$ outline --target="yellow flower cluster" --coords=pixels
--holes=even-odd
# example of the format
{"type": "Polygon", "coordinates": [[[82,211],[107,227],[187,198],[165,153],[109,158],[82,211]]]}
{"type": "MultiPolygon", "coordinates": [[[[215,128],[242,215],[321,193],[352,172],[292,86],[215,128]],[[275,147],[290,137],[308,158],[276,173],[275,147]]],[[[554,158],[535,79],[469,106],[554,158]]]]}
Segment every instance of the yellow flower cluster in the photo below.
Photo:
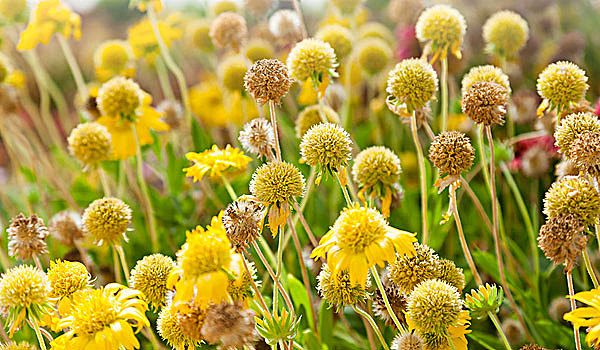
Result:
{"type": "Polygon", "coordinates": [[[192,166],[184,169],[186,176],[192,177],[194,182],[199,181],[208,173],[212,179],[218,178],[222,176],[227,172],[236,171],[244,171],[251,158],[245,155],[240,150],[229,145],[222,149],[215,145],[211,149],[200,153],[190,152],[186,154],[186,158],[194,163],[192,166]]]}
{"type": "MultiPolygon", "coordinates": [[[[147,19],[144,19],[129,28],[128,35],[128,41],[136,58],[144,57],[150,64],[153,64],[155,60],[160,53],[160,49],[152,28],[151,22],[147,19]]],[[[167,47],[170,47],[173,41],[179,39],[182,35],[182,31],[175,26],[178,20],[177,16],[171,16],[163,21],[158,21],[158,29],[161,36],[167,47]]]]}
{"type": "Polygon", "coordinates": [[[48,44],[53,34],[57,33],[62,35],[66,38],[72,35],[76,39],[81,38],[81,20],[79,15],[72,12],[70,8],[59,0],[44,0],[39,2],[36,8],[31,13],[31,17],[26,29],[21,33],[21,37],[16,49],[22,51],[34,49],[39,44],[48,44]]]}

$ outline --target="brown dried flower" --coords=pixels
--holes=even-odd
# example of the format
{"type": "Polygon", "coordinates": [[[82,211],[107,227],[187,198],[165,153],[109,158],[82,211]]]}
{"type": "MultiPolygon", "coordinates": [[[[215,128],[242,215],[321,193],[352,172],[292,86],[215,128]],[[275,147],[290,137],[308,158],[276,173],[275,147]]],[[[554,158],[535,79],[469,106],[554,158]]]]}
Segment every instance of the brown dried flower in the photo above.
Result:
{"type": "Polygon", "coordinates": [[[268,102],[274,102],[278,103],[281,98],[286,95],[289,90],[291,85],[291,81],[289,76],[288,69],[284,63],[276,59],[263,59],[256,62],[249,68],[244,77],[244,84],[245,88],[256,100],[259,104],[264,104],[268,102]]]}
{"type": "Polygon", "coordinates": [[[565,263],[565,271],[569,271],[573,269],[582,251],[586,246],[588,238],[585,232],[586,227],[575,215],[565,214],[559,214],[559,215],[549,218],[545,224],[541,226],[538,237],[538,245],[542,250],[548,259],[552,261],[555,265],[565,263]]]}
{"type": "Polygon", "coordinates": [[[205,340],[213,344],[221,344],[220,348],[231,350],[237,349],[243,346],[251,347],[258,336],[255,326],[254,316],[255,312],[249,309],[243,308],[242,302],[236,302],[232,304],[228,303],[214,304],[209,307],[206,315],[202,329],[202,334],[205,340]]]}
{"type": "Polygon", "coordinates": [[[257,203],[249,201],[237,200],[227,206],[225,210],[222,218],[226,233],[233,248],[238,251],[247,247],[249,243],[255,239],[260,235],[263,213],[263,208],[257,203]]]}
{"type": "Polygon", "coordinates": [[[245,20],[241,15],[231,12],[225,12],[218,15],[211,23],[209,34],[214,44],[221,48],[231,48],[237,52],[243,45],[248,35],[247,25],[245,20]]]}
{"type": "Polygon", "coordinates": [[[11,224],[7,230],[9,242],[8,243],[8,252],[9,256],[17,257],[22,260],[31,260],[33,256],[48,253],[47,246],[45,239],[49,233],[42,219],[35,214],[29,217],[27,217],[22,213],[11,219],[11,224]]]}
{"type": "Polygon", "coordinates": [[[84,237],[84,233],[81,224],[81,215],[78,213],[73,211],[65,210],[54,215],[49,222],[48,229],[53,238],[67,246],[72,246],[84,237]]]}
{"type": "Polygon", "coordinates": [[[177,321],[180,327],[183,334],[191,339],[195,341],[202,341],[203,339],[202,329],[206,317],[207,311],[206,307],[201,307],[196,304],[192,302],[188,302],[182,310],[178,311],[177,316],[177,321]]]}
{"type": "Polygon", "coordinates": [[[276,147],[273,128],[268,120],[261,118],[256,118],[245,124],[242,131],[241,130],[238,139],[245,150],[250,153],[254,154],[260,158],[264,157],[269,160],[272,160],[273,156],[272,150],[276,147]]]}
{"type": "Polygon", "coordinates": [[[600,163],[600,132],[596,131],[589,131],[583,133],[576,138],[570,146],[569,157],[582,169],[588,169],[592,167],[597,167],[600,163]]]}
{"type": "Polygon", "coordinates": [[[429,149],[429,158],[435,167],[439,169],[442,174],[447,173],[450,175],[458,175],[464,171],[471,167],[474,156],[474,150],[470,143],[469,138],[463,133],[456,131],[446,131],[436,136],[429,149]]]}
{"type": "MultiPolygon", "coordinates": [[[[386,274],[382,279],[383,286],[390,305],[396,316],[400,318],[401,322],[404,322],[404,313],[406,310],[406,297],[402,292],[400,287],[390,281],[386,274]]],[[[376,289],[376,290],[372,297],[373,307],[373,313],[382,320],[389,326],[393,325],[393,320],[385,305],[380,289],[376,289]]]]}
{"type": "Polygon", "coordinates": [[[492,82],[482,81],[473,84],[471,88],[463,95],[462,102],[462,109],[465,114],[475,122],[487,125],[497,124],[502,125],[504,122],[504,117],[507,113],[508,95],[507,89],[501,85],[492,82]]]}

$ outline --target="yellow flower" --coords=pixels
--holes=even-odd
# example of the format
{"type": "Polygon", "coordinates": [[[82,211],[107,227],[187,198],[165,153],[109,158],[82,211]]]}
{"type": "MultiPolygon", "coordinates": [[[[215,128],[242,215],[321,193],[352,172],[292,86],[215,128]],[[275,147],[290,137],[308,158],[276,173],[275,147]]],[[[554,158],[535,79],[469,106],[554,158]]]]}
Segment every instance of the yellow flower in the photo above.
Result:
{"type": "Polygon", "coordinates": [[[244,171],[251,158],[245,155],[238,149],[228,145],[224,149],[220,149],[216,144],[211,149],[200,153],[190,152],[186,153],[186,158],[194,163],[191,167],[183,169],[187,176],[193,177],[194,182],[201,180],[206,173],[210,172],[210,177],[214,179],[223,175],[227,171],[244,171]]]}
{"type": "Polygon", "coordinates": [[[600,338],[600,289],[592,289],[594,290],[576,293],[572,298],[588,306],[580,307],[575,310],[565,314],[564,319],[572,323],[574,327],[587,327],[587,334],[585,339],[591,347],[593,344],[597,343],[600,338]]]}
{"type": "Polygon", "coordinates": [[[189,89],[189,95],[192,112],[200,119],[205,126],[214,127],[224,127],[232,124],[239,125],[243,125],[246,121],[258,117],[258,110],[254,101],[247,97],[243,96],[240,91],[236,91],[229,93],[224,93],[215,78],[212,77],[189,89]]]}
{"type": "Polygon", "coordinates": [[[75,350],[84,349],[136,349],[140,347],[140,342],[135,338],[133,327],[138,332],[145,326],[149,328],[150,324],[144,313],[149,309],[142,293],[115,283],[107,284],[103,289],[85,291],[76,293],[73,297],[72,310],[71,314],[60,321],[58,327],[62,329],[69,329],[69,331],[57,338],[51,343],[52,349],[61,350],[71,349],[75,350]]]}
{"type": "Polygon", "coordinates": [[[96,50],[94,54],[94,66],[96,75],[99,81],[103,83],[109,80],[115,76],[120,75],[129,78],[133,78],[135,75],[134,57],[133,52],[130,46],[126,41],[118,40],[110,40],[101,44],[96,50]]]}
{"type": "Polygon", "coordinates": [[[396,253],[411,255],[415,255],[415,249],[412,243],[416,241],[415,234],[396,229],[389,226],[383,215],[374,209],[361,207],[355,205],[344,209],[328,233],[322,237],[318,247],[313,250],[311,257],[316,258],[327,258],[327,264],[333,273],[336,274],[347,269],[352,283],[365,283],[368,275],[368,269],[376,265],[384,266],[385,262],[393,262],[396,258],[396,253]]]}
{"type": "MultiPolygon", "coordinates": [[[[447,333],[452,342],[452,346],[447,340],[447,334],[431,332],[419,333],[425,344],[424,349],[451,350],[468,350],[468,342],[465,335],[472,332],[468,328],[470,325],[470,320],[469,311],[464,310],[459,313],[458,319],[455,324],[448,327],[447,333]]],[[[413,320],[409,317],[406,319],[409,331],[415,330],[415,325],[413,320]]]]}
{"type": "MultiPolygon", "coordinates": [[[[157,42],[149,20],[146,19],[139,22],[128,29],[128,41],[132,48],[135,56],[139,58],[144,57],[151,65],[160,53],[160,49],[157,42]]],[[[165,20],[158,22],[159,31],[162,38],[167,46],[170,47],[172,41],[179,39],[182,35],[182,31],[174,26],[178,18],[172,15],[165,20]]]]}
{"type": "Polygon", "coordinates": [[[225,271],[229,271],[232,261],[232,249],[222,221],[223,211],[217,216],[213,217],[210,225],[204,229],[200,226],[186,233],[186,242],[177,254],[177,261],[178,267],[173,270],[167,281],[168,288],[174,287],[176,291],[173,301],[174,307],[184,307],[186,303],[192,300],[196,305],[206,306],[210,303],[221,303],[229,299],[228,291],[229,277],[225,271]]]}
{"type": "Polygon", "coordinates": [[[125,119],[118,116],[103,116],[96,120],[98,123],[105,126],[111,135],[112,151],[112,157],[115,159],[126,159],[135,155],[137,151],[136,137],[139,142],[140,147],[144,145],[152,144],[154,140],[150,132],[150,129],[157,131],[165,131],[169,130],[169,126],[161,120],[162,114],[152,107],[150,105],[152,101],[152,97],[148,94],[142,91],[143,95],[141,106],[136,110],[136,114],[134,120],[125,119]]]}
{"type": "Polygon", "coordinates": [[[78,14],[71,12],[70,8],[59,0],[44,0],[39,2],[35,9],[31,13],[30,21],[25,29],[21,34],[20,40],[17,46],[17,50],[22,51],[34,49],[39,44],[48,44],[52,35],[56,33],[59,33],[66,37],[72,36],[76,39],[81,38],[81,20],[78,14]]]}
{"type": "Polygon", "coordinates": [[[2,0],[0,3],[0,15],[6,20],[14,22],[20,22],[24,21],[26,16],[27,10],[27,0],[2,0]]]}
{"type": "Polygon", "coordinates": [[[162,10],[162,1],[160,0],[131,0],[130,3],[130,7],[136,7],[140,11],[145,12],[148,10],[148,6],[152,6],[155,12],[158,12],[162,10]]]}

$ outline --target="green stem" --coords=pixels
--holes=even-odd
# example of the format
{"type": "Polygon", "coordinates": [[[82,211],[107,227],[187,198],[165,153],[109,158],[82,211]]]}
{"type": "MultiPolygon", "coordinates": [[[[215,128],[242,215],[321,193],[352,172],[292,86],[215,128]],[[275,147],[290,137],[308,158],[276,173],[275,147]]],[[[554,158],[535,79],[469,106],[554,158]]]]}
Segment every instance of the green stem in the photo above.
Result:
{"type": "Polygon", "coordinates": [[[97,165],[97,172],[100,179],[101,184],[103,188],[104,195],[108,197],[112,196],[111,195],[110,187],[108,181],[106,174],[101,165],[97,165]]]}
{"type": "Polygon", "coordinates": [[[31,319],[32,327],[35,333],[39,343],[41,350],[46,350],[46,347],[45,342],[41,333],[40,328],[37,321],[35,317],[32,317],[31,319]]]}
{"type": "Polygon", "coordinates": [[[375,266],[370,269],[372,275],[376,282],[378,288],[381,294],[385,304],[386,308],[398,330],[403,331],[401,332],[406,332],[406,330],[399,320],[395,313],[390,304],[383,285],[379,276],[379,274],[375,266]]]}
{"type": "Polygon", "coordinates": [[[452,184],[450,187],[450,201],[454,203],[453,208],[453,216],[454,216],[460,243],[466,260],[469,266],[478,285],[482,285],[483,283],[482,279],[478,271],[474,261],[471,254],[463,229],[458,209],[458,205],[456,197],[456,189],[452,184]]]}
{"type": "MultiPolygon", "coordinates": [[[[278,242],[276,262],[276,269],[275,278],[277,279],[277,283],[279,283],[281,276],[282,269],[283,251],[283,243],[284,235],[280,227],[278,227],[278,242]]],[[[273,312],[276,313],[278,308],[278,302],[279,294],[275,288],[273,291],[273,312]]]]}
{"type": "Polygon", "coordinates": [[[120,271],[119,261],[118,254],[114,245],[112,247],[113,262],[113,266],[115,277],[115,281],[118,283],[122,283],[122,277],[120,271]]]}
{"type": "Polygon", "coordinates": [[[448,68],[447,56],[441,60],[441,69],[442,67],[440,85],[441,83],[441,110],[442,128],[442,132],[446,131],[447,127],[448,111],[448,68]]]}
{"type": "Polygon", "coordinates": [[[175,100],[175,96],[170,84],[167,70],[163,61],[159,56],[155,61],[154,64],[157,74],[160,86],[166,99],[171,100],[175,100]]]}
{"type": "Polygon", "coordinates": [[[452,339],[449,334],[446,333],[446,337],[450,346],[452,350],[456,350],[455,346],[452,339]]]}
{"type": "Polygon", "coordinates": [[[128,265],[126,261],[125,254],[124,250],[120,244],[115,245],[115,247],[118,254],[121,265],[122,268],[126,279],[126,283],[128,283],[130,279],[130,275],[128,265]]]}
{"type": "Polygon", "coordinates": [[[367,320],[370,325],[377,336],[382,345],[385,350],[389,350],[389,348],[379,328],[374,320],[368,313],[357,306],[354,305],[353,308],[355,311],[357,313],[367,320]]]}
{"type": "Polygon", "coordinates": [[[422,231],[422,239],[423,243],[427,243],[429,234],[428,229],[428,223],[427,214],[428,210],[427,197],[427,188],[425,160],[420,141],[418,135],[418,130],[417,126],[416,115],[413,110],[411,118],[411,133],[413,140],[417,153],[418,162],[419,170],[420,188],[421,196],[421,209],[422,231]]]}
{"type": "Polygon", "coordinates": [[[192,117],[191,106],[189,99],[189,96],[185,79],[184,74],[174,61],[170,54],[167,46],[160,33],[159,26],[153,6],[149,6],[147,12],[149,21],[158,44],[162,56],[168,68],[174,75],[178,83],[185,110],[185,117],[187,124],[191,126],[192,117]]]}
{"type": "Polygon", "coordinates": [[[346,187],[347,186],[343,185],[338,174],[337,171],[335,175],[337,179],[343,194],[347,205],[348,207],[352,206],[353,203],[350,197],[346,187]]]}
{"type": "Polygon", "coordinates": [[[595,289],[599,287],[599,282],[587,251],[587,246],[583,249],[582,254],[585,265],[587,272],[591,279],[595,289]]]}
{"type": "Polygon", "coordinates": [[[482,173],[484,178],[484,182],[485,182],[488,189],[491,193],[490,183],[490,179],[489,171],[487,167],[487,156],[485,151],[484,140],[483,142],[484,125],[481,126],[477,133],[477,140],[480,153],[480,160],[482,173]]]}
{"type": "Polygon", "coordinates": [[[221,177],[223,181],[223,183],[228,193],[233,201],[236,201],[238,197],[235,191],[228,180],[225,175],[221,174],[221,177]]]}
{"type": "Polygon", "coordinates": [[[83,77],[82,73],[76,59],[65,38],[61,34],[57,34],[57,38],[70,69],[76,84],[77,89],[80,97],[84,102],[87,97],[87,91],[85,83],[83,77]]]}
{"type": "MultiPolygon", "coordinates": [[[[574,294],[574,289],[572,277],[572,271],[567,271],[566,274],[567,283],[570,299],[571,311],[575,311],[576,309],[576,300],[573,298],[575,293],[574,294]]],[[[579,328],[575,326],[575,324],[574,323],[573,328],[574,337],[576,348],[576,350],[580,350],[582,349],[581,344],[579,333],[579,328]]]]}
{"type": "MultiPolygon", "coordinates": [[[[255,294],[255,297],[257,297],[263,313],[266,313],[272,320],[272,316],[260,291],[253,278],[250,278],[250,282],[255,294]]],[[[242,260],[245,270],[249,277],[253,275],[249,268],[247,261],[243,254],[242,255],[242,260]]]]}
{"type": "Polygon", "coordinates": [[[277,160],[281,162],[282,160],[281,150],[278,132],[277,120],[275,112],[275,106],[273,101],[268,101],[271,123],[274,133],[275,145],[277,160]]]}
{"type": "Polygon", "coordinates": [[[125,190],[125,180],[126,174],[125,176],[126,170],[125,171],[126,165],[126,161],[127,160],[123,159],[119,161],[119,170],[118,179],[117,192],[117,196],[118,198],[122,198],[125,190]]]}
{"type": "Polygon", "coordinates": [[[156,227],[156,224],[153,207],[149,194],[148,188],[145,180],[143,176],[143,161],[141,147],[137,133],[136,129],[135,124],[131,124],[133,134],[135,138],[137,149],[136,155],[137,171],[137,176],[139,184],[142,194],[142,198],[146,212],[146,218],[147,226],[150,236],[153,253],[158,251],[158,239],[156,227]]]}
{"type": "Polygon", "coordinates": [[[491,319],[501,338],[503,342],[503,343],[507,350],[511,350],[511,347],[503,331],[499,321],[496,315],[491,312],[488,311],[488,315],[490,319],[491,319]]]}

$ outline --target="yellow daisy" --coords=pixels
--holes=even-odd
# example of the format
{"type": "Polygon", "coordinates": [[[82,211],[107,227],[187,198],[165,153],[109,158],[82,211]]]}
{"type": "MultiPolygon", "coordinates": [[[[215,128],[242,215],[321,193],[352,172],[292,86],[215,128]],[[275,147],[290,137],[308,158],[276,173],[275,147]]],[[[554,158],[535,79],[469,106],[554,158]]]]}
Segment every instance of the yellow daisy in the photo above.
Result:
{"type": "Polygon", "coordinates": [[[191,167],[183,169],[187,176],[193,178],[194,182],[199,181],[208,173],[210,177],[214,179],[222,176],[225,172],[240,171],[245,170],[247,165],[252,159],[245,155],[238,149],[228,145],[222,150],[216,144],[211,149],[200,153],[190,152],[186,153],[186,158],[194,163],[191,167]]]}
{"type": "Polygon", "coordinates": [[[81,20],[79,15],[72,12],[70,8],[59,0],[44,0],[39,2],[35,9],[31,13],[31,18],[26,28],[21,34],[20,40],[17,46],[17,50],[22,51],[34,49],[39,44],[48,44],[53,34],[58,33],[66,37],[72,36],[76,39],[81,38],[81,20]]]}
{"type": "MultiPolygon", "coordinates": [[[[143,57],[151,64],[153,64],[155,59],[160,53],[160,49],[157,42],[149,20],[145,19],[133,25],[128,31],[128,41],[132,48],[135,56],[139,58],[143,57]]],[[[167,46],[170,47],[172,41],[179,39],[182,35],[182,31],[174,26],[176,25],[177,18],[173,16],[169,16],[166,20],[158,22],[158,27],[162,38],[167,46]]]]}
{"type": "Polygon", "coordinates": [[[370,268],[377,264],[381,266],[396,259],[396,253],[400,254],[415,255],[415,250],[412,243],[416,241],[415,234],[393,228],[389,226],[383,215],[373,208],[360,207],[355,205],[344,209],[328,233],[321,238],[319,245],[312,252],[311,257],[316,258],[327,259],[327,265],[334,274],[347,269],[352,283],[365,283],[370,268]]]}
{"type": "Polygon", "coordinates": [[[587,329],[586,341],[590,346],[597,343],[600,338],[600,289],[592,289],[594,290],[576,293],[572,298],[589,306],[580,307],[564,315],[563,318],[571,323],[576,327],[586,327],[587,329]]]}
{"type": "MultiPolygon", "coordinates": [[[[449,343],[445,334],[440,334],[432,332],[428,333],[419,333],[424,340],[426,348],[434,348],[438,350],[468,350],[468,341],[466,338],[466,334],[473,332],[469,329],[471,318],[468,311],[464,310],[461,311],[455,324],[448,327],[447,333],[451,340],[452,344],[449,343]]],[[[409,331],[414,331],[416,328],[413,320],[409,316],[406,319],[409,331]]]]}
{"type": "Polygon", "coordinates": [[[70,315],[62,319],[57,326],[61,329],[69,329],[69,331],[57,338],[51,343],[52,349],[61,350],[70,349],[74,350],[93,349],[106,350],[119,348],[128,350],[140,348],[140,344],[134,334],[134,328],[137,333],[144,327],[151,326],[144,313],[149,309],[142,293],[115,283],[111,283],[100,289],[78,292],[73,296],[72,311],[70,315]]]}

